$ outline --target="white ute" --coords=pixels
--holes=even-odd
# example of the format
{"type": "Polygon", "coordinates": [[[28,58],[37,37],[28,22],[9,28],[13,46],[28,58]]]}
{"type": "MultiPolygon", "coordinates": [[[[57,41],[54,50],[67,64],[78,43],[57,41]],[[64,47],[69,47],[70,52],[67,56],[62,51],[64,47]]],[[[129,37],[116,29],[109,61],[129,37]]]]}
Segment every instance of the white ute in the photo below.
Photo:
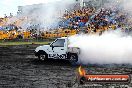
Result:
{"type": "Polygon", "coordinates": [[[35,51],[35,57],[36,55],[39,59],[44,61],[44,60],[52,58],[53,59],[62,59],[69,60],[71,62],[77,62],[78,60],[78,56],[80,53],[80,49],[77,47],[69,47],[68,44],[68,38],[66,37],[61,37],[63,38],[58,38],[49,45],[45,45],[37,47],[35,51]]]}

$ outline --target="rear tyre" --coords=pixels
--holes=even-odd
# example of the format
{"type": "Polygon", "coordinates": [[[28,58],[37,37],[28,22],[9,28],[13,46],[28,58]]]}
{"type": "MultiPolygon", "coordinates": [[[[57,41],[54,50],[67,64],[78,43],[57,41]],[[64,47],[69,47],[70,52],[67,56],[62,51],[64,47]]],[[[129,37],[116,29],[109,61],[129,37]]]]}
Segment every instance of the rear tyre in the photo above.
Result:
{"type": "Polygon", "coordinates": [[[70,53],[69,58],[70,63],[75,64],[78,60],[78,55],[76,54],[71,54],[70,53]]]}

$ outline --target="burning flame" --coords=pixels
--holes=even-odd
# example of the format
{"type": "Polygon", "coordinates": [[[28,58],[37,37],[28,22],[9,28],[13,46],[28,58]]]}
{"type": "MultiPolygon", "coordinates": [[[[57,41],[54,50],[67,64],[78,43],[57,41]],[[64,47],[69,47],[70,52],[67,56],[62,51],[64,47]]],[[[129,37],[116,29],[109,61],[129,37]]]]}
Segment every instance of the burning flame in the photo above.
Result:
{"type": "Polygon", "coordinates": [[[78,69],[79,75],[81,76],[85,76],[86,72],[82,67],[81,65],[78,69]]]}

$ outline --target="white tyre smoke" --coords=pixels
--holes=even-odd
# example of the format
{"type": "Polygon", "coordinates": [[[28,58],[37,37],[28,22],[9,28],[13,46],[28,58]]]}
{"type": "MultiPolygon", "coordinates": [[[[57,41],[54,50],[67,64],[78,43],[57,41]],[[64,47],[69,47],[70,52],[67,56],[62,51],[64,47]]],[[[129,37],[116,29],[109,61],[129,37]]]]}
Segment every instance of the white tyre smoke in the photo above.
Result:
{"type": "Polygon", "coordinates": [[[80,62],[84,64],[89,64],[87,63],[96,64],[94,63],[103,64],[114,64],[112,63],[119,64],[128,64],[126,63],[132,64],[132,37],[124,35],[123,34],[122,32],[116,31],[109,31],[111,32],[106,32],[102,35],[101,36],[97,35],[76,35],[69,38],[70,40],[70,46],[77,47],[79,47],[81,49],[81,53],[79,57],[80,62]]]}

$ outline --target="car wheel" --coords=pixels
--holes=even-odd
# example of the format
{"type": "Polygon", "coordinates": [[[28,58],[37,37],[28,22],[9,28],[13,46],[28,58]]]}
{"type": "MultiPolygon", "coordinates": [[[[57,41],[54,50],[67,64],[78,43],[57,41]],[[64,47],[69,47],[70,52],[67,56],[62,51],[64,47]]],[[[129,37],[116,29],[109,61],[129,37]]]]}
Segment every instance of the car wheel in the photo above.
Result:
{"type": "Polygon", "coordinates": [[[75,54],[71,54],[69,57],[70,62],[72,63],[76,63],[78,60],[78,56],[75,54]]]}
{"type": "Polygon", "coordinates": [[[38,56],[39,60],[44,61],[48,59],[48,55],[46,54],[41,54],[38,56]]]}

